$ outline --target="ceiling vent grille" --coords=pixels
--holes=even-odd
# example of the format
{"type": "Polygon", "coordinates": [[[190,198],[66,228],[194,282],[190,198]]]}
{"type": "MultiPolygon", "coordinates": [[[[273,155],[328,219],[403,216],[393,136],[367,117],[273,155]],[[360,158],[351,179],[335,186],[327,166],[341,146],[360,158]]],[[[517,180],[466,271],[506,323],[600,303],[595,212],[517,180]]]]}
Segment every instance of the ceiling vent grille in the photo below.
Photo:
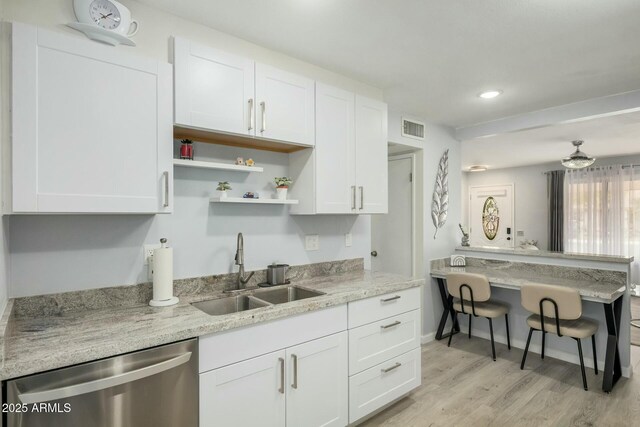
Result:
{"type": "Polygon", "coordinates": [[[413,120],[410,120],[403,117],[402,120],[402,136],[415,139],[424,140],[425,134],[425,123],[413,120]]]}

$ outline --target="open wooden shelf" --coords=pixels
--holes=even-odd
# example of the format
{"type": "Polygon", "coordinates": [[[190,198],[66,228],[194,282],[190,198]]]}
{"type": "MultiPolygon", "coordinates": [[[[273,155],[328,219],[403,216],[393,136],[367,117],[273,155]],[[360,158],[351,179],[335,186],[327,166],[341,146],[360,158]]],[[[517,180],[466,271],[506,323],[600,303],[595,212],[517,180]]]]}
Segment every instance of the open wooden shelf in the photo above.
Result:
{"type": "Polygon", "coordinates": [[[250,172],[263,172],[263,168],[255,166],[248,166],[231,164],[214,162],[206,161],[190,160],[178,159],[173,159],[174,166],[187,167],[208,169],[223,170],[233,171],[250,172]]]}
{"type": "Polygon", "coordinates": [[[287,199],[283,200],[279,199],[275,199],[261,198],[257,199],[236,197],[228,197],[224,198],[214,197],[215,198],[210,198],[210,202],[215,203],[234,203],[257,204],[275,204],[292,205],[300,203],[298,200],[287,199]]]}
{"type": "Polygon", "coordinates": [[[174,126],[174,139],[190,139],[197,142],[225,145],[243,148],[256,149],[284,153],[290,153],[302,150],[310,147],[297,145],[248,136],[233,135],[183,127],[178,126],[174,126]]]}

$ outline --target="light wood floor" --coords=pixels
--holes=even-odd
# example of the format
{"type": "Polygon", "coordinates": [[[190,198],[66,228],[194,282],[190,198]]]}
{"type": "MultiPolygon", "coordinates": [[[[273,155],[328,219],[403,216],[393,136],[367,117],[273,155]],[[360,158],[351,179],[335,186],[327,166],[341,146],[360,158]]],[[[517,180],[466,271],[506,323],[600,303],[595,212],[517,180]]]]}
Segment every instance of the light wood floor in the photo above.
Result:
{"type": "MultiPolygon", "coordinates": [[[[362,426],[533,426],[640,426],[640,366],[634,368],[639,374],[629,379],[621,378],[610,395],[601,391],[602,374],[595,376],[593,369],[587,369],[588,391],[583,390],[579,366],[547,357],[543,361],[536,353],[529,353],[524,371],[519,370],[523,350],[515,349],[508,351],[506,346],[497,343],[497,362],[492,362],[490,341],[474,337],[470,341],[461,334],[454,336],[451,348],[447,348],[445,340],[428,343],[422,347],[422,386],[407,397],[365,422],[362,426]]],[[[637,357],[635,363],[640,364],[637,357]]]]}

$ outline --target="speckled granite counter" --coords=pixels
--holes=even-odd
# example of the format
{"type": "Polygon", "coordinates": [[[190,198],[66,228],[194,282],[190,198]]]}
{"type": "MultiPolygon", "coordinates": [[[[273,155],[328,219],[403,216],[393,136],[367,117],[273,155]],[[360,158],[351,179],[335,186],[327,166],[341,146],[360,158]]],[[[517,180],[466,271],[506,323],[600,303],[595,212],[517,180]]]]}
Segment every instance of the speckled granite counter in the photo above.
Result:
{"type": "MultiPolygon", "coordinates": [[[[173,307],[153,308],[146,305],[122,305],[89,310],[60,310],[56,313],[38,316],[30,315],[23,307],[20,316],[10,316],[3,340],[4,356],[0,376],[3,380],[138,350],[190,338],[290,316],[341,304],[356,300],[422,285],[424,280],[417,280],[394,275],[356,270],[340,272],[324,276],[292,279],[293,285],[321,291],[327,294],[314,298],[220,316],[211,316],[191,306],[191,302],[225,296],[222,292],[203,294],[181,295],[180,303],[173,307]]],[[[7,308],[16,310],[16,304],[11,301],[7,308]]]]}
{"type": "Polygon", "coordinates": [[[437,278],[445,278],[448,273],[455,272],[466,272],[486,275],[492,286],[519,290],[522,285],[531,284],[545,284],[565,286],[578,290],[584,300],[609,303],[623,295],[626,289],[626,274],[622,272],[604,270],[563,267],[541,264],[533,264],[467,257],[467,267],[451,267],[446,259],[431,261],[431,276],[437,278]]]}

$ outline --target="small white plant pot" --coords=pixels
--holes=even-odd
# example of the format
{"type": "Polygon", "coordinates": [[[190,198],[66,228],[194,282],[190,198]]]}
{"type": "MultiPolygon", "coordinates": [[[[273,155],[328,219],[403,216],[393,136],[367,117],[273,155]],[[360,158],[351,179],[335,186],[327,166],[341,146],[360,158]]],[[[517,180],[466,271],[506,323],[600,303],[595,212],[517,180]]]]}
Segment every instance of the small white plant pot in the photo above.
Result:
{"type": "Polygon", "coordinates": [[[226,190],[224,191],[219,191],[219,199],[226,199],[227,197],[227,192],[226,190]]]}
{"type": "Polygon", "coordinates": [[[287,198],[288,187],[278,187],[276,188],[277,194],[277,199],[282,200],[286,200],[287,198]]]}

